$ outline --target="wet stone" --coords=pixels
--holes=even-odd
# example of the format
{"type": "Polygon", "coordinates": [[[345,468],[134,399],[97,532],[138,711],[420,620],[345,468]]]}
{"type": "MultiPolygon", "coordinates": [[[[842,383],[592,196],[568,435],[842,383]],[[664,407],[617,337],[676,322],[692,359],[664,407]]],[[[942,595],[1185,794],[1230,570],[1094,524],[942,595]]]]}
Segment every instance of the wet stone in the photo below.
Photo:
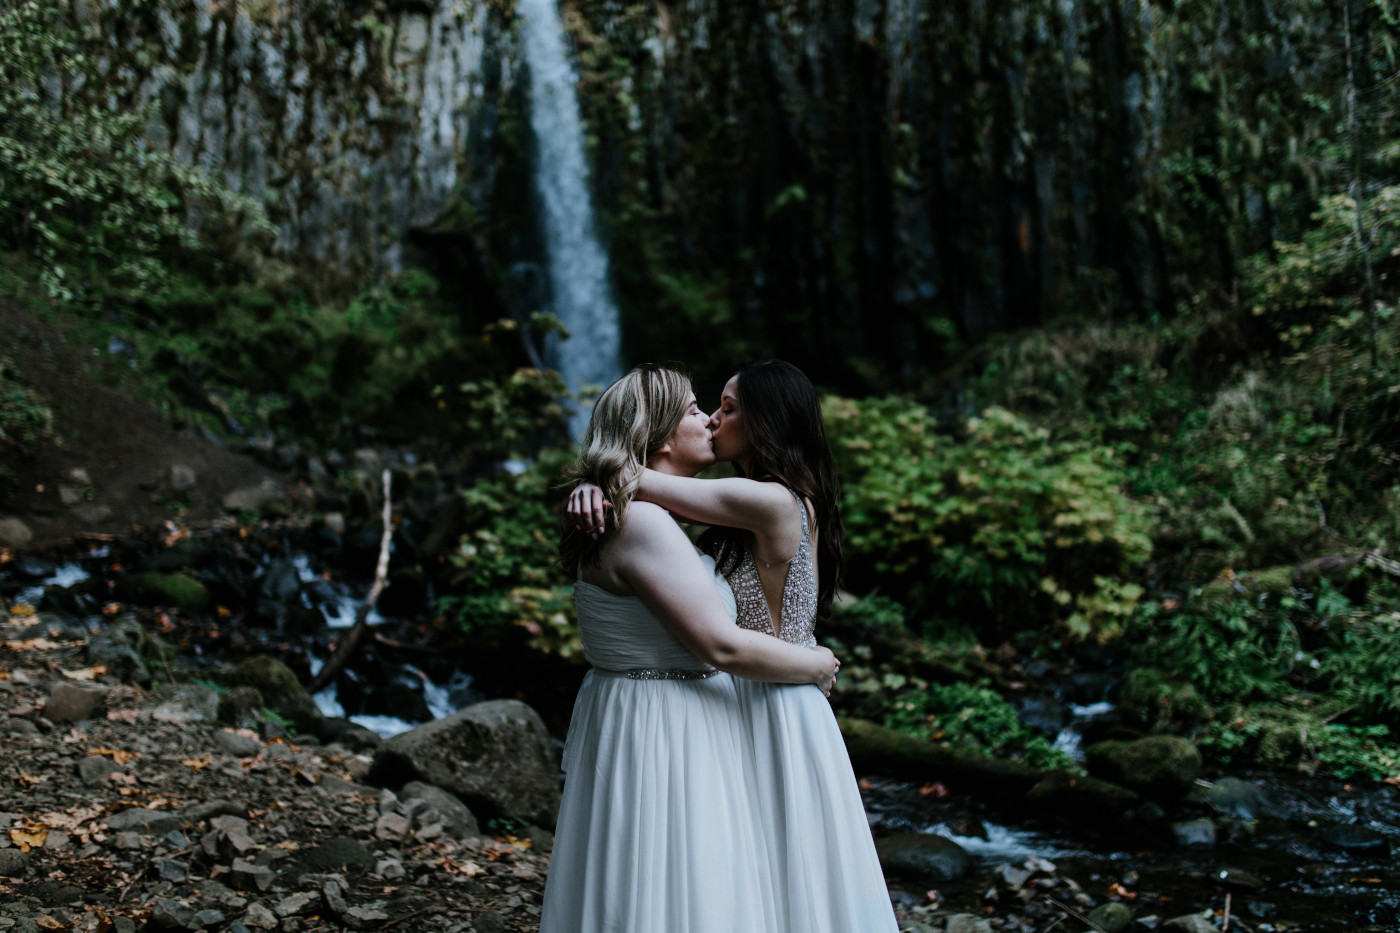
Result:
{"type": "Polygon", "coordinates": [[[29,855],[16,849],[0,849],[0,876],[7,877],[17,877],[25,873],[28,867],[29,855]]]}
{"type": "Polygon", "coordinates": [[[1101,930],[1105,933],[1119,933],[1132,922],[1132,912],[1130,908],[1119,902],[1110,902],[1098,906],[1088,913],[1087,919],[1092,928],[1101,930]]]}
{"type": "Polygon", "coordinates": [[[247,758],[257,756],[262,751],[262,742],[255,736],[220,729],[214,732],[213,737],[214,742],[224,753],[237,758],[247,758]]]}
{"type": "Polygon", "coordinates": [[[310,892],[300,892],[281,899],[273,909],[275,914],[281,918],[291,917],[303,912],[318,900],[318,894],[310,892]]]}
{"type": "Polygon", "coordinates": [[[1216,845],[1216,827],[1214,822],[1206,817],[1194,820],[1186,821],[1172,824],[1173,837],[1179,846],[1206,848],[1216,845]]]}
{"type": "Polygon", "coordinates": [[[253,903],[249,907],[241,921],[251,929],[272,930],[278,926],[278,919],[274,913],[266,907],[258,903],[253,903]]]}
{"type": "Polygon", "coordinates": [[[1382,851],[1389,848],[1389,842],[1384,835],[1368,827],[1357,825],[1336,824],[1324,828],[1320,834],[1322,839],[1334,847],[1353,852],[1367,852],[1382,851]]]}

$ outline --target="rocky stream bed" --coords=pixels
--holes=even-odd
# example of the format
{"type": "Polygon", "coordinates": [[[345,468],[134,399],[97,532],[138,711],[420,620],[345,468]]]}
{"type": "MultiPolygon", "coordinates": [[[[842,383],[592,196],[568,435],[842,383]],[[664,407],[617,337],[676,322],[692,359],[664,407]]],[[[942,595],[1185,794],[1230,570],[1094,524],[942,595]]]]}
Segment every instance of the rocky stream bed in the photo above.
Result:
{"type": "MultiPolygon", "coordinates": [[[[383,618],[330,699],[371,726],[391,713],[404,720],[382,734],[325,712],[302,689],[339,637],[364,586],[347,558],[354,533],[290,522],[74,539],[48,548],[0,552],[0,743],[0,930],[360,930],[408,927],[442,932],[536,930],[550,847],[550,794],[557,794],[557,751],[581,668],[538,657],[528,678],[517,645],[454,641],[424,612],[383,618]],[[514,720],[471,766],[434,771],[431,759],[403,751],[444,729],[484,729],[493,720],[514,720]]],[[[1161,804],[1116,787],[1051,780],[1011,768],[965,773],[918,748],[902,759],[881,759],[850,732],[853,755],[902,928],[910,933],[1028,933],[1045,930],[1329,931],[1398,929],[1400,889],[1392,853],[1400,845],[1398,788],[1309,775],[1193,773],[1177,797],[1161,804]]]]}

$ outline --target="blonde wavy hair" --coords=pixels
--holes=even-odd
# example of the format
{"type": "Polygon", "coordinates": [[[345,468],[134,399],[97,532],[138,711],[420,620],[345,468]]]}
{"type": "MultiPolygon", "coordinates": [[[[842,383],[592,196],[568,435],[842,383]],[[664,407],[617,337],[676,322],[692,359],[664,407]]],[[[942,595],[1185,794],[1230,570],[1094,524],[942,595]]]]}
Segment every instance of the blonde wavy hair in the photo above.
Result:
{"type": "Polygon", "coordinates": [[[688,410],[693,391],[689,376],[674,369],[648,365],[635,367],[605,390],[595,403],[575,464],[567,473],[574,486],[584,482],[596,484],[613,507],[607,512],[605,533],[596,540],[572,527],[572,523],[565,523],[560,546],[560,560],[571,573],[582,562],[596,563],[600,547],[617,532],[640,483],[641,472],[649,459],[675,434],[688,410]]]}

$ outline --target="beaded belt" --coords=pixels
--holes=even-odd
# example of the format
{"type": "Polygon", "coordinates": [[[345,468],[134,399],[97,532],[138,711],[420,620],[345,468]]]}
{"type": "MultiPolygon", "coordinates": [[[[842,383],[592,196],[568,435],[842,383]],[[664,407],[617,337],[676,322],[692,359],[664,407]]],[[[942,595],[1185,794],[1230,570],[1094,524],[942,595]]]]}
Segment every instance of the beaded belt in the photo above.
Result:
{"type": "Polygon", "coordinates": [[[604,676],[619,677],[635,680],[694,680],[707,679],[723,672],[713,668],[701,669],[670,668],[666,669],[642,668],[618,671],[594,668],[595,672],[604,676]]]}
{"type": "Polygon", "coordinates": [[[684,667],[634,667],[632,671],[626,671],[627,678],[631,681],[702,681],[708,677],[712,677],[719,672],[712,667],[702,671],[684,667]]]}

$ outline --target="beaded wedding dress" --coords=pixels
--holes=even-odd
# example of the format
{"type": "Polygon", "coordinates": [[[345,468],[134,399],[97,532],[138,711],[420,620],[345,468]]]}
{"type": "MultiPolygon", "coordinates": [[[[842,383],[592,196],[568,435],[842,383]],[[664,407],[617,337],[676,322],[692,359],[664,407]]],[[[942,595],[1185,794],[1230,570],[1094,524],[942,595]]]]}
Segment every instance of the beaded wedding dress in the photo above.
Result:
{"type": "MultiPolygon", "coordinates": [[[[591,664],[576,701],[564,751],[565,782],[541,918],[540,933],[769,933],[801,929],[780,923],[766,845],[760,836],[750,748],[733,678],[701,663],[636,598],[619,596],[580,580],[574,593],[586,658],[591,664]]],[[[723,577],[714,580],[732,616],[735,599],[723,577]]]]}
{"type": "MultiPolygon", "coordinates": [[[[895,933],[897,925],[849,757],[829,702],[815,686],[783,685],[735,679],[735,689],[747,721],[755,764],[751,779],[763,820],[757,830],[767,846],[779,915],[777,930],[805,933],[895,933]]],[[[802,541],[788,568],[777,633],[751,551],[746,551],[729,579],[736,598],[738,625],[800,645],[815,645],[814,625],[818,592],[806,507],[802,505],[802,541]]]]}

